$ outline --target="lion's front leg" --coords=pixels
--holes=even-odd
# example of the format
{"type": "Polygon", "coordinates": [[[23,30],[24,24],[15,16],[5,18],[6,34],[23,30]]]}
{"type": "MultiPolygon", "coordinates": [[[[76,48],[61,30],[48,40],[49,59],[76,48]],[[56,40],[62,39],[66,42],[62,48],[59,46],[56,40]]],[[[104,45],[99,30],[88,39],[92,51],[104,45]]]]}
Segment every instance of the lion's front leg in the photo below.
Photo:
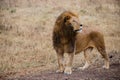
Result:
{"type": "Polygon", "coordinates": [[[68,56],[69,58],[64,71],[65,74],[71,74],[72,72],[72,66],[74,55],[74,53],[68,53],[68,56]]]}
{"type": "Polygon", "coordinates": [[[57,71],[55,72],[64,72],[64,63],[63,65],[64,59],[64,54],[62,53],[57,53],[58,63],[58,67],[59,67],[57,71]]]}

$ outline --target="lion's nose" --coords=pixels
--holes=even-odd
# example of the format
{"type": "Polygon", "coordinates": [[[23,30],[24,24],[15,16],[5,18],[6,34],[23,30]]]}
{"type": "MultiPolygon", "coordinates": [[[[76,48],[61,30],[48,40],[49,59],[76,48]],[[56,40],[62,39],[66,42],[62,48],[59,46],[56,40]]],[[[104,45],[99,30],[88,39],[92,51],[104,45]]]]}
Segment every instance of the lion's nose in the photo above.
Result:
{"type": "Polygon", "coordinates": [[[79,25],[82,26],[82,24],[79,25]]]}

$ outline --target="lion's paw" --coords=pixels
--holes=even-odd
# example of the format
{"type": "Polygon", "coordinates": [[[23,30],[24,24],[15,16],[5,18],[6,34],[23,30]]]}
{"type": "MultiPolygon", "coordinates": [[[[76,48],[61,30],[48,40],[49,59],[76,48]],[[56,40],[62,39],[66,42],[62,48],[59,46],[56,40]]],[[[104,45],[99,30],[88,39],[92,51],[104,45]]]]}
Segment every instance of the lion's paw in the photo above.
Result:
{"type": "Polygon", "coordinates": [[[57,70],[56,73],[60,73],[64,72],[64,70],[57,70]]]}
{"type": "Polygon", "coordinates": [[[64,73],[67,74],[72,74],[72,72],[71,67],[66,67],[64,73]]]}
{"type": "Polygon", "coordinates": [[[103,68],[108,69],[109,69],[109,66],[104,65],[103,68]]]}
{"type": "Polygon", "coordinates": [[[79,67],[78,70],[84,70],[86,68],[82,67],[79,67]]]}

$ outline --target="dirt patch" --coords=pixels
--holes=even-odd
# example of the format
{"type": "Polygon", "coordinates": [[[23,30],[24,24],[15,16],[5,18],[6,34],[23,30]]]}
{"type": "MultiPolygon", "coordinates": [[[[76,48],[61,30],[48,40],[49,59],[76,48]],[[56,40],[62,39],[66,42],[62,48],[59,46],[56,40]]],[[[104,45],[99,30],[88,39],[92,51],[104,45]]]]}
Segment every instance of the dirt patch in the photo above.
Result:
{"type": "Polygon", "coordinates": [[[116,63],[112,64],[110,69],[108,70],[102,68],[98,68],[95,66],[91,68],[87,69],[83,71],[78,71],[77,69],[71,74],[73,75],[66,75],[62,73],[55,73],[55,71],[51,72],[53,71],[39,73],[39,74],[30,75],[17,78],[11,79],[9,80],[119,80],[120,78],[120,65],[119,63],[116,63]]]}
{"type": "Polygon", "coordinates": [[[67,75],[62,73],[57,73],[54,71],[50,71],[42,72],[34,74],[27,75],[16,78],[12,78],[8,80],[120,80],[120,54],[116,52],[112,51],[112,53],[110,53],[111,57],[110,55],[110,60],[111,64],[110,65],[110,69],[106,70],[108,69],[103,69],[99,63],[99,65],[95,64],[96,65],[91,65],[88,69],[84,70],[77,70],[75,67],[73,73],[71,75],[67,75]]]}

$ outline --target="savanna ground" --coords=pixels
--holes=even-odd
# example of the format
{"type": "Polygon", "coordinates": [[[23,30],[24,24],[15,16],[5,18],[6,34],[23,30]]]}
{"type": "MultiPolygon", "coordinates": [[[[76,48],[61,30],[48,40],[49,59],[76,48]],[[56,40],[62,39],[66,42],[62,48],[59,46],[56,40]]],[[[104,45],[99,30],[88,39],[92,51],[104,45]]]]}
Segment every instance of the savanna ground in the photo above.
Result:
{"type": "Polygon", "coordinates": [[[120,1],[118,0],[63,0],[65,1],[57,0],[30,0],[29,4],[26,0],[21,0],[14,2],[14,0],[10,0],[8,1],[13,1],[12,5],[6,6],[4,1],[6,1],[7,4],[7,0],[2,0],[0,2],[0,79],[13,79],[28,80],[32,79],[37,80],[35,79],[42,80],[62,80],[60,79],[67,80],[95,80],[93,79],[99,80],[103,79],[108,80],[119,80],[120,78],[120,24],[120,1]],[[84,71],[78,70],[76,68],[83,65],[84,63],[84,58],[82,53],[75,56],[73,67],[74,70],[72,75],[65,75],[60,73],[54,73],[57,68],[57,59],[56,54],[52,46],[52,30],[57,16],[65,10],[69,10],[78,13],[80,20],[81,23],[86,25],[92,28],[92,26],[102,30],[102,31],[105,36],[106,47],[107,51],[112,58],[110,60],[110,69],[106,70],[102,68],[103,62],[103,60],[100,54],[95,50],[91,53],[90,57],[92,61],[92,66],[84,71]],[[22,1],[21,3],[19,2],[22,1]]]}

